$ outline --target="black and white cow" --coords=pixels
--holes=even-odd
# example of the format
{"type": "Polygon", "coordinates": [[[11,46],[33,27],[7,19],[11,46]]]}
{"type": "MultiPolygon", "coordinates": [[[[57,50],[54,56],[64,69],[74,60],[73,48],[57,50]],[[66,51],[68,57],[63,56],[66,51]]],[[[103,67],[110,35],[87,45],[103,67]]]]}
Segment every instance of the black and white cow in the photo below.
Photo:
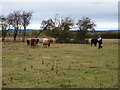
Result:
{"type": "Polygon", "coordinates": [[[95,47],[96,45],[97,47],[98,39],[97,38],[92,38],[91,41],[91,47],[93,43],[95,47]]]}
{"type": "Polygon", "coordinates": [[[93,43],[95,47],[96,45],[97,47],[97,42],[98,44],[98,49],[103,48],[102,43],[102,39],[99,35],[99,38],[95,38],[91,39],[91,47],[93,43]]]}

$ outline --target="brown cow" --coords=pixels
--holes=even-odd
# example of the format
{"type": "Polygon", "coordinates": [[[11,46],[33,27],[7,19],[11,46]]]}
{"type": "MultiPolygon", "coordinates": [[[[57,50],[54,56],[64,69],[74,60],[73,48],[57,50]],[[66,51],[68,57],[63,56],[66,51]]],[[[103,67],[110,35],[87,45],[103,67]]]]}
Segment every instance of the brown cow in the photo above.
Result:
{"type": "Polygon", "coordinates": [[[30,42],[31,48],[35,48],[34,47],[36,44],[36,38],[31,38],[30,42]]]}
{"type": "Polygon", "coordinates": [[[39,39],[40,38],[28,38],[27,41],[27,45],[31,45],[32,44],[33,40],[32,39],[35,39],[34,42],[35,40],[35,45],[33,46],[37,45],[38,47],[39,39]],[[32,40],[32,42],[30,41],[32,40]]]}
{"type": "Polygon", "coordinates": [[[52,38],[44,38],[43,41],[43,45],[44,47],[48,45],[49,48],[50,46],[50,44],[55,40],[52,38]]]}

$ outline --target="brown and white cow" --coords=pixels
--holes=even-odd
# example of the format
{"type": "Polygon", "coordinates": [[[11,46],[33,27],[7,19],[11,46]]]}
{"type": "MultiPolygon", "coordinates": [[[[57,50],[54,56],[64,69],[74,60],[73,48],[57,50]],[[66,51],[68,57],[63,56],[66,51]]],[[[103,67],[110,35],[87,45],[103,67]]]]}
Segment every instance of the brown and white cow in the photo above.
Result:
{"type": "Polygon", "coordinates": [[[50,44],[55,41],[53,38],[44,38],[42,43],[43,43],[44,48],[46,46],[50,47],[50,44]]]}

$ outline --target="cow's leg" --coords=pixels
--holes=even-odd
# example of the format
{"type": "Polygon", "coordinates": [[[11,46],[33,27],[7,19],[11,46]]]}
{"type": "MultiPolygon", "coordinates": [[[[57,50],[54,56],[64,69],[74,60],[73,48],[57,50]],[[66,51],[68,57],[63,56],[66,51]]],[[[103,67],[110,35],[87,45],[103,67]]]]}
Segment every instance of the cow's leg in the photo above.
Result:
{"type": "Polygon", "coordinates": [[[30,45],[30,41],[28,41],[28,45],[30,45]]]}
{"type": "Polygon", "coordinates": [[[44,47],[45,47],[44,43],[43,46],[44,47]]]}
{"type": "Polygon", "coordinates": [[[50,47],[50,43],[49,42],[48,47],[50,47]]]}
{"type": "Polygon", "coordinates": [[[33,49],[35,47],[34,43],[33,45],[33,49]]]}
{"type": "Polygon", "coordinates": [[[38,46],[38,41],[36,41],[36,45],[38,46]]]}
{"type": "Polygon", "coordinates": [[[46,46],[47,45],[43,44],[43,47],[46,48],[46,46]]]}
{"type": "Polygon", "coordinates": [[[31,44],[30,43],[29,39],[28,41],[27,39],[27,45],[31,44]]]}
{"type": "Polygon", "coordinates": [[[31,47],[34,48],[34,44],[33,42],[31,47]]]}
{"type": "Polygon", "coordinates": [[[96,41],[96,45],[97,47],[97,43],[96,41]]]}
{"type": "Polygon", "coordinates": [[[91,45],[92,47],[92,43],[91,41],[91,45]]]}
{"type": "Polygon", "coordinates": [[[31,44],[31,49],[32,47],[32,42],[31,44]]]}
{"type": "Polygon", "coordinates": [[[38,42],[36,45],[38,46],[38,42]]]}
{"type": "Polygon", "coordinates": [[[35,41],[33,46],[35,47],[36,45],[35,41]]]}
{"type": "Polygon", "coordinates": [[[95,47],[97,43],[94,43],[95,47]]]}

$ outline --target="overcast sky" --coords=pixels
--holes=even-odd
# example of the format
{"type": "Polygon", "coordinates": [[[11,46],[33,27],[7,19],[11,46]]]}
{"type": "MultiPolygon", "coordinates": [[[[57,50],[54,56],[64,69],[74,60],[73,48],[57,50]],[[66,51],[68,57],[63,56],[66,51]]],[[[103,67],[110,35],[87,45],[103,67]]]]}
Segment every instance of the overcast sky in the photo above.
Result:
{"type": "Polygon", "coordinates": [[[50,18],[54,18],[56,14],[59,14],[57,18],[70,16],[74,19],[75,23],[78,19],[80,19],[85,16],[86,16],[92,19],[97,25],[95,28],[97,29],[95,30],[107,30],[118,29],[118,1],[112,0],[79,0],[81,1],[75,0],[60,0],[62,1],[48,0],[41,1],[35,0],[19,0],[19,2],[17,2],[14,0],[3,0],[1,4],[2,4],[2,12],[0,12],[1,13],[6,16],[11,12],[15,11],[16,10],[22,10],[20,9],[27,11],[33,11],[33,15],[31,20],[31,24],[26,28],[37,29],[39,29],[41,21],[50,18]]]}

